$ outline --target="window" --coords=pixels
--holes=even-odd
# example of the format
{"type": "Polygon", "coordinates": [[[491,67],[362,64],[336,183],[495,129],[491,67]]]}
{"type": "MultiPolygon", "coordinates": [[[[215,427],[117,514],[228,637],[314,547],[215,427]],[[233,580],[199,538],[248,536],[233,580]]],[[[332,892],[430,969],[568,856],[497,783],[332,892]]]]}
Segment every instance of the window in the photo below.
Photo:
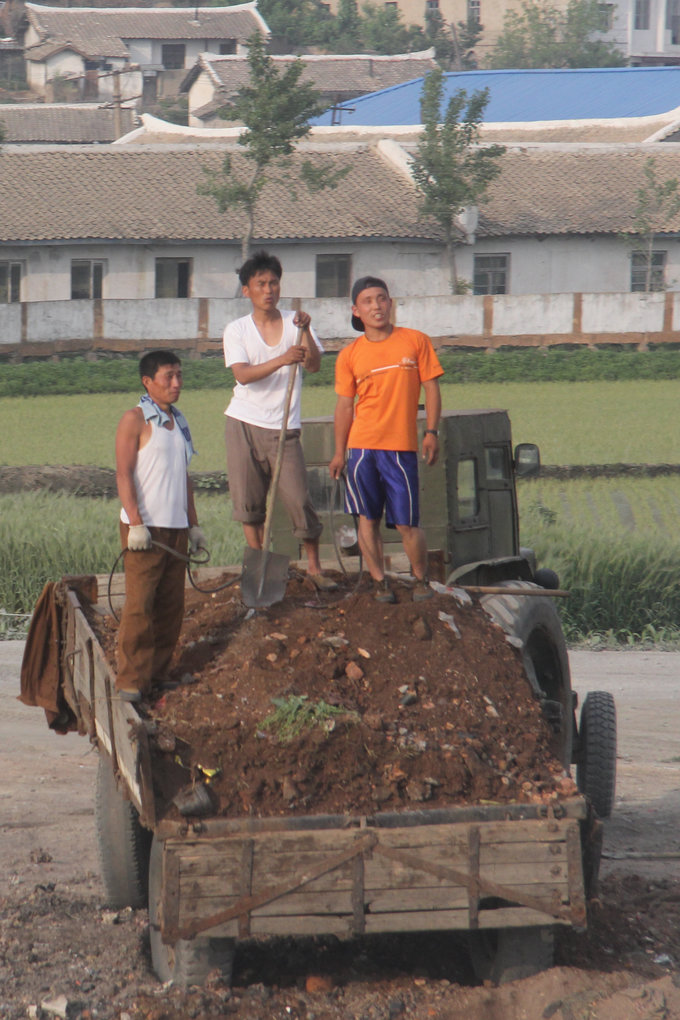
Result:
{"type": "Polygon", "coordinates": [[[434,11],[439,10],[439,0],[426,0],[426,11],[434,11]]]}
{"type": "Polygon", "coordinates": [[[510,479],[510,474],[507,447],[487,447],[485,451],[485,456],[486,476],[487,480],[493,480],[497,481],[510,479]]]}
{"type": "Polygon", "coordinates": [[[183,69],[185,62],[185,44],[163,44],[161,50],[161,61],[164,69],[168,70],[175,69],[183,69]]]}
{"type": "Polygon", "coordinates": [[[157,258],[155,264],[155,298],[188,298],[190,294],[192,259],[157,258]]]}
{"type": "Polygon", "coordinates": [[[351,265],[351,256],[346,254],[316,255],[316,297],[349,297],[350,293],[351,265]]]}
{"type": "Polygon", "coordinates": [[[667,0],[666,15],[666,29],[669,31],[671,36],[670,40],[671,44],[676,45],[680,43],[680,0],[667,0]]]}
{"type": "Polygon", "coordinates": [[[220,43],[219,50],[220,55],[228,55],[236,53],[236,40],[230,40],[225,42],[220,43]]]}
{"type": "Polygon", "coordinates": [[[71,265],[71,300],[80,300],[101,299],[103,286],[104,262],[92,260],[72,260],[71,265]]]}
{"type": "Polygon", "coordinates": [[[508,292],[509,255],[505,254],[495,255],[475,255],[474,260],[474,270],[473,291],[475,295],[494,294],[504,294],[508,292]]]}
{"type": "Polygon", "coordinates": [[[459,522],[479,515],[479,504],[477,480],[476,460],[472,458],[459,460],[457,467],[457,509],[459,522]]]}
{"type": "Polygon", "coordinates": [[[467,7],[467,19],[468,23],[481,24],[481,0],[468,0],[467,7]]]}
{"type": "Polygon", "coordinates": [[[656,251],[651,253],[651,263],[648,257],[648,253],[640,251],[632,252],[631,265],[631,292],[658,291],[663,290],[665,285],[665,272],[667,252],[663,251],[656,251]]]}
{"type": "Polygon", "coordinates": [[[648,30],[650,26],[650,0],[635,0],[634,19],[634,30],[648,30]]]}
{"type": "Polygon", "coordinates": [[[21,282],[21,264],[17,262],[6,262],[0,262],[0,303],[15,303],[21,300],[20,294],[21,282]]]}

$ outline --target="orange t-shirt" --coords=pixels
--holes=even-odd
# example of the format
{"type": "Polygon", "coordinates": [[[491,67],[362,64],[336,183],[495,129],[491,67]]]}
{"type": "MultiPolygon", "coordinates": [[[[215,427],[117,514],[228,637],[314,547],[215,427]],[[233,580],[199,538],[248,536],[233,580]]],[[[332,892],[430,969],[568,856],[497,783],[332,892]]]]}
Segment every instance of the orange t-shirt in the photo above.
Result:
{"type": "Polygon", "coordinates": [[[384,449],[398,451],[414,451],[418,448],[416,422],[421,383],[441,376],[443,371],[428,336],[421,332],[403,327],[395,327],[389,337],[380,341],[369,341],[364,334],[341,351],[337,358],[335,374],[335,391],[340,396],[357,398],[354,417],[347,443],[348,448],[384,449]]]}

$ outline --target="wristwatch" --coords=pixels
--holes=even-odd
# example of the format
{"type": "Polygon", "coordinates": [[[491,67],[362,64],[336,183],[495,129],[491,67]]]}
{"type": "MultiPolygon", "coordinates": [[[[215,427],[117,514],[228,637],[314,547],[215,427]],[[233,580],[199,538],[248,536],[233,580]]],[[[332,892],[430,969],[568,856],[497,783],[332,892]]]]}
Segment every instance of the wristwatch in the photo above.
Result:
{"type": "Polygon", "coordinates": [[[423,431],[425,435],[430,434],[436,436],[434,437],[438,437],[438,429],[433,429],[427,428],[423,431]]]}

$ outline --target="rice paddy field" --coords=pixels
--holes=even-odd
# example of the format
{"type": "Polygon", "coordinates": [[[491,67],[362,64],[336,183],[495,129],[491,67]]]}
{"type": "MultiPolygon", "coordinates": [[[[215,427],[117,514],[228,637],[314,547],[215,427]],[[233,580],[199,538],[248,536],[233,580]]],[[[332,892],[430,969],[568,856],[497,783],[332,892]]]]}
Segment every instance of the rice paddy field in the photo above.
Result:
{"type": "MultiPolygon", "coordinates": [[[[540,564],[556,569],[572,596],[560,606],[568,639],[573,643],[677,645],[680,641],[680,473],[652,477],[541,478],[519,484],[522,544],[536,549],[540,564]]],[[[545,465],[680,464],[680,431],[677,412],[678,384],[675,379],[599,380],[576,382],[489,382],[442,385],[445,408],[501,407],[509,410],[515,442],[537,442],[545,465]]],[[[14,632],[15,621],[31,609],[45,581],[71,572],[107,572],[118,555],[116,501],[28,493],[0,496],[0,635],[14,632]]],[[[138,400],[138,392],[21,397],[9,395],[0,400],[0,461],[7,466],[73,464],[114,467],[113,438],[118,417],[138,400]]],[[[224,471],[223,413],[231,392],[226,385],[182,392],[181,405],[190,422],[199,454],[193,466],[199,472],[224,471]]],[[[201,523],[210,539],[213,563],[240,562],[243,543],[241,532],[231,521],[227,497],[200,492],[197,498],[201,523]]],[[[307,416],[332,415],[335,399],[332,387],[324,385],[303,390],[303,413],[307,416]]]]}
{"type": "MultiPolygon", "coordinates": [[[[501,408],[509,410],[515,442],[537,442],[545,464],[680,463],[680,429],[678,425],[678,383],[672,380],[646,381],[443,384],[442,391],[444,408],[501,408]]],[[[4,398],[0,401],[0,462],[12,466],[35,464],[90,464],[102,467],[114,467],[113,438],[117,422],[124,411],[138,401],[139,392],[4,398]]],[[[223,412],[230,398],[230,388],[191,390],[185,387],[180,404],[190,423],[199,454],[194,469],[202,471],[224,471],[223,412]]],[[[332,415],[336,399],[330,386],[303,388],[304,416],[332,415]]]]}

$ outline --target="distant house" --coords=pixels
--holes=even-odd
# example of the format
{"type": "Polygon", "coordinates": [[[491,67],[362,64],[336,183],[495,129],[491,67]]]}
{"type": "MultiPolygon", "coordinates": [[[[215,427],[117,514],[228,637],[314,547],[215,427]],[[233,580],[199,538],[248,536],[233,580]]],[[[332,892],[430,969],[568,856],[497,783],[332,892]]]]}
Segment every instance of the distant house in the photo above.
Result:
{"type": "Polygon", "coordinates": [[[614,43],[634,66],[680,65],[680,5],[674,0],[618,0],[601,6],[608,8],[609,28],[604,38],[614,43]]]}
{"type": "MultiPolygon", "coordinates": [[[[334,112],[330,115],[333,124],[341,120],[339,108],[362,94],[390,87],[422,76],[437,67],[433,48],[421,52],[387,56],[362,54],[354,55],[305,55],[300,58],[306,66],[301,81],[311,82],[334,112]]],[[[249,80],[249,70],[246,56],[217,56],[211,53],[200,54],[197,62],[183,80],[179,90],[188,94],[190,126],[210,127],[223,125],[224,121],[219,116],[219,110],[229,106],[236,94],[249,80]]],[[[272,61],[282,70],[297,58],[293,56],[273,56],[272,61]]]]}
{"type": "Polygon", "coordinates": [[[111,98],[119,87],[123,99],[141,94],[150,101],[160,95],[174,95],[181,80],[203,51],[232,55],[243,51],[247,40],[255,31],[268,35],[268,29],[254,1],[231,7],[133,8],[97,8],[51,7],[28,3],[25,8],[28,25],[24,38],[26,75],[30,88],[39,94],[49,94],[49,83],[71,81],[80,99],[111,98]],[[120,72],[119,79],[112,72],[120,72]]]}
{"type": "MultiPolygon", "coordinates": [[[[244,219],[237,209],[218,214],[213,200],[196,192],[204,167],[220,168],[228,151],[236,174],[244,167],[238,144],[200,141],[201,131],[174,127],[165,144],[59,147],[3,146],[2,158],[3,188],[0,193],[0,302],[234,297],[244,219]]],[[[457,252],[458,276],[478,295],[617,294],[645,289],[641,251],[619,239],[630,228],[647,157],[654,156],[659,180],[677,177],[680,149],[677,143],[638,145],[523,145],[508,148],[474,230],[470,230],[457,252]]],[[[347,141],[309,145],[292,159],[292,175],[302,159],[332,159],[335,167],[350,169],[336,189],[313,194],[301,188],[294,197],[284,180],[272,180],[265,188],[257,211],[255,243],[268,245],[284,260],[286,293],[311,298],[348,297],[352,279],[371,272],[388,278],[397,297],[434,297],[448,293],[448,274],[440,228],[420,214],[417,194],[407,168],[410,143],[347,141]]],[[[660,227],[653,247],[653,289],[680,292],[680,215],[660,227]]]]}
{"type": "MultiPolygon", "coordinates": [[[[196,194],[205,166],[217,170],[229,151],[237,173],[244,167],[238,145],[204,146],[182,143],[162,146],[131,145],[62,147],[2,146],[3,187],[0,191],[0,302],[213,297],[234,298],[245,217],[239,210],[219,214],[212,198],[196,194]]],[[[438,229],[420,216],[413,186],[376,147],[342,146],[316,155],[309,151],[293,159],[292,173],[302,160],[333,157],[334,167],[350,169],[338,188],[314,194],[300,188],[295,199],[285,181],[272,181],[264,190],[257,215],[255,244],[268,244],[285,260],[287,293],[324,297],[348,296],[352,276],[384,268],[401,291],[440,286],[441,246],[438,229]]]]}
{"type": "Polygon", "coordinates": [[[110,143],[134,129],[137,119],[135,109],[123,107],[119,109],[90,103],[76,104],[0,104],[0,123],[6,144],[53,144],[110,143]]]}

